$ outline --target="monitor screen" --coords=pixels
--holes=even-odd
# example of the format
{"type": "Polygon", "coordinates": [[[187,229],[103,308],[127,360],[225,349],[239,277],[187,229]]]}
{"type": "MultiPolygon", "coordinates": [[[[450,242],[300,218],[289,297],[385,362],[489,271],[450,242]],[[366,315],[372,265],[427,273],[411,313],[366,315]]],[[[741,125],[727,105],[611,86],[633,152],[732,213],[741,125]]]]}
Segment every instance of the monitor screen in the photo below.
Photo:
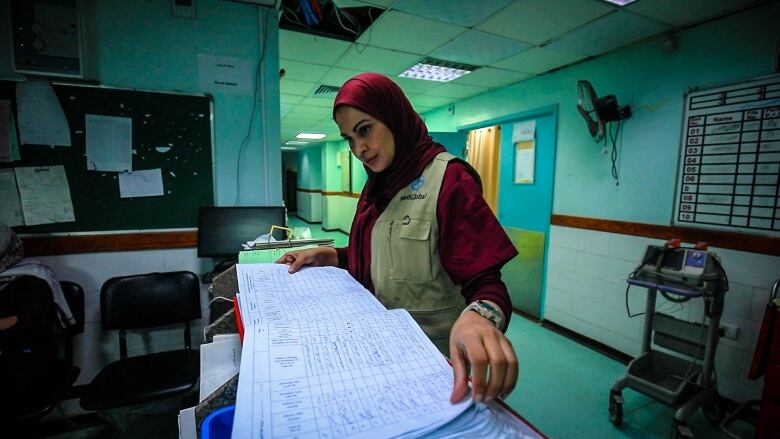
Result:
{"type": "MultiPolygon", "coordinates": [[[[240,207],[201,207],[199,211],[198,230],[198,257],[229,258],[237,258],[238,253],[242,250],[241,244],[253,240],[261,235],[269,233],[272,225],[285,226],[285,210],[283,206],[242,206],[240,207]]],[[[286,238],[283,231],[274,233],[274,238],[278,240],[286,238]]]]}

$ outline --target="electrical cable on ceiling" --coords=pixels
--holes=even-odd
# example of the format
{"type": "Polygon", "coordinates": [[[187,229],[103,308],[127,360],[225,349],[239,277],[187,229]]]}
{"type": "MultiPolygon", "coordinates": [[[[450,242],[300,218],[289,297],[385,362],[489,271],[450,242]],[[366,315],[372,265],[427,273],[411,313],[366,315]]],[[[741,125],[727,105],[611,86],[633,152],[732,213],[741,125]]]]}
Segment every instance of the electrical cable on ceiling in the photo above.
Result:
{"type": "MultiPolygon", "coordinates": [[[[372,10],[373,9],[369,8],[368,13],[370,21],[367,29],[368,31],[368,38],[362,50],[359,47],[356,40],[355,45],[355,50],[360,54],[370,45],[372,37],[372,33],[374,20],[372,16],[372,10]]],[[[350,18],[346,14],[345,17],[350,18]]]]}
{"type": "Polygon", "coordinates": [[[310,25],[314,24],[318,24],[318,20],[314,14],[308,1],[309,0],[299,0],[299,4],[304,14],[304,17],[310,25]]]}
{"type": "Polygon", "coordinates": [[[310,0],[310,8],[316,15],[319,21],[322,19],[322,13],[320,5],[318,0],[310,0]]]}
{"type": "Polygon", "coordinates": [[[333,0],[329,0],[324,3],[327,5],[328,1],[332,4],[332,8],[335,16],[341,28],[356,35],[357,35],[358,31],[352,29],[345,26],[341,19],[341,15],[344,14],[348,18],[346,14],[336,4],[333,0]]]}
{"type": "Polygon", "coordinates": [[[267,9],[258,7],[258,22],[263,21],[264,23],[262,36],[263,40],[260,44],[261,51],[255,73],[254,80],[254,87],[253,100],[248,129],[246,134],[240,145],[237,156],[236,177],[236,194],[233,206],[237,205],[240,199],[240,191],[241,187],[240,183],[242,156],[251,138],[254,122],[258,98],[259,80],[261,73],[262,64],[267,51],[268,29],[270,27],[269,20],[272,16],[271,12],[267,12],[264,18],[262,10],[267,9]]]}
{"type": "Polygon", "coordinates": [[[308,27],[308,25],[301,22],[299,17],[297,13],[288,7],[283,5],[282,6],[282,11],[283,15],[287,15],[287,16],[290,21],[303,27],[308,27]],[[295,18],[290,18],[290,15],[295,18]]]}

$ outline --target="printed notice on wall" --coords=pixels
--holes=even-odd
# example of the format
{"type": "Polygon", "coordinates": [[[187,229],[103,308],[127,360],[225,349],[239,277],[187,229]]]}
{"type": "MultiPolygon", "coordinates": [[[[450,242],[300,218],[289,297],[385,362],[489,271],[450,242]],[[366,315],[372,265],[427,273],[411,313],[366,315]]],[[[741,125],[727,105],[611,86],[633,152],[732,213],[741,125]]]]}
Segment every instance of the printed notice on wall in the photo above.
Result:
{"type": "Polygon", "coordinates": [[[14,169],[19,191],[23,213],[26,225],[34,225],[51,223],[70,222],[75,221],[73,207],[68,182],[63,165],[42,167],[23,167],[14,169]]]}
{"type": "Polygon", "coordinates": [[[162,196],[164,193],[163,183],[161,173],[161,168],[144,170],[120,173],[119,178],[120,198],[144,197],[155,196],[162,196]]]}
{"type": "Polygon", "coordinates": [[[87,169],[97,171],[109,171],[122,172],[132,170],[132,119],[128,118],[85,114],[87,169]]]}
{"type": "Polygon", "coordinates": [[[535,141],[533,140],[526,141],[515,143],[515,156],[514,183],[519,184],[533,184],[534,180],[535,152],[535,141]]]}
{"type": "Polygon", "coordinates": [[[12,227],[17,226],[24,225],[24,221],[19,194],[17,188],[15,173],[12,168],[0,169],[0,206],[4,206],[0,210],[0,221],[12,227]]]}
{"type": "Polygon", "coordinates": [[[201,91],[208,92],[222,92],[242,94],[251,94],[253,87],[253,70],[248,60],[235,58],[198,54],[199,84],[201,91]]]}
{"type": "Polygon", "coordinates": [[[535,136],[536,120],[530,120],[528,121],[521,122],[513,124],[512,139],[513,144],[520,142],[532,141],[535,140],[535,136]]]}
{"type": "Polygon", "coordinates": [[[20,139],[20,144],[25,144],[71,146],[71,142],[69,126],[61,105],[50,83],[45,80],[30,80],[16,84],[17,107],[20,139]]]}

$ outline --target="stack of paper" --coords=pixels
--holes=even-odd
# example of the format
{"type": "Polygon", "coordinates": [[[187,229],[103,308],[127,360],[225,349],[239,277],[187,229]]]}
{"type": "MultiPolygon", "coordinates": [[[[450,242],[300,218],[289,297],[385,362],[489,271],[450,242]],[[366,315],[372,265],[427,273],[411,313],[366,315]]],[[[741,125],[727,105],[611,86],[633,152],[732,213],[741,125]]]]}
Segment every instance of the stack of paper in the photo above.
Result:
{"type": "Polygon", "coordinates": [[[294,437],[331,438],[354,437],[507,437],[541,437],[519,421],[516,426],[497,414],[497,406],[474,405],[470,397],[455,405],[449,402],[454,377],[451,366],[405,310],[387,310],[345,271],[335,268],[306,268],[290,276],[287,266],[278,264],[238,264],[239,304],[245,328],[232,438],[257,437],[294,437]]]}

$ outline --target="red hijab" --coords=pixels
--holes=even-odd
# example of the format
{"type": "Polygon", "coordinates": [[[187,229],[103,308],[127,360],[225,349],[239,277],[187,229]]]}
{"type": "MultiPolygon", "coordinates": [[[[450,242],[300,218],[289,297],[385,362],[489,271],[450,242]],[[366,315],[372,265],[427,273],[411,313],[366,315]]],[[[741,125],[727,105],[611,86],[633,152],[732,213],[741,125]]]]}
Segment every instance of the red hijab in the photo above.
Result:
{"type": "Polygon", "coordinates": [[[415,111],[399,86],[385,76],[374,73],[362,73],[346,81],[339,91],[334,102],[334,113],[339,106],[345,105],[353,107],[370,115],[384,123],[393,135],[395,146],[395,157],[390,166],[384,171],[376,173],[364,166],[368,174],[368,179],[360,196],[350,232],[350,241],[348,249],[348,263],[350,273],[368,289],[373,291],[370,270],[370,251],[365,251],[370,247],[372,226],[394,195],[402,188],[417,178],[438,153],[445,151],[443,146],[433,141],[429,135],[426,125],[415,111]],[[369,261],[365,260],[365,253],[369,253],[369,261]]]}

